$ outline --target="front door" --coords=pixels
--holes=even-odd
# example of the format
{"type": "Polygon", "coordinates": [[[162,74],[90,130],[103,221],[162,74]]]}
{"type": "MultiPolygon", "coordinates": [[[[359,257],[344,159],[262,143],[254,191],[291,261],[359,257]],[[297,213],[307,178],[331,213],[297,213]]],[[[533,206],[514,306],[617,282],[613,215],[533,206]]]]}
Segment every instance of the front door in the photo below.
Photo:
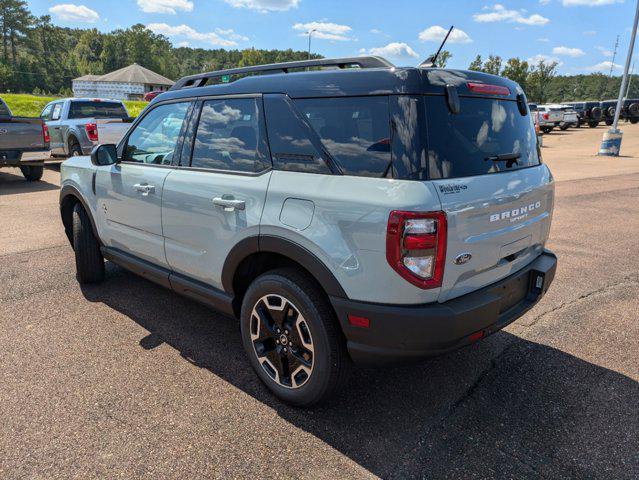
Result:
{"type": "Polygon", "coordinates": [[[190,102],[181,102],[159,105],[146,113],[133,129],[126,140],[121,156],[121,161],[114,165],[99,168],[96,177],[96,190],[98,216],[102,214],[106,231],[103,240],[107,246],[117,249],[161,266],[166,266],[162,225],[162,196],[165,179],[171,170],[174,154],[178,150],[180,134],[189,110],[190,102]]]}
{"type": "Polygon", "coordinates": [[[162,213],[167,261],[173,271],[220,289],[222,268],[231,248],[244,238],[258,235],[260,220],[264,205],[270,174],[271,163],[267,145],[261,101],[260,97],[205,100],[202,105],[200,119],[193,142],[191,163],[188,158],[182,158],[183,166],[170,172],[164,186],[162,213]]]}

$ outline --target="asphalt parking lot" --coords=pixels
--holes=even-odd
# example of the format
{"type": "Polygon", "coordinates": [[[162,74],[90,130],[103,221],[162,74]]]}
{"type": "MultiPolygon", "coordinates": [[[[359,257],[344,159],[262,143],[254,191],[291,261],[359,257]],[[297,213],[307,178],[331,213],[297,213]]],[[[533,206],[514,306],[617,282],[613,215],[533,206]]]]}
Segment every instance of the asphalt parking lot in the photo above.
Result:
{"type": "Polygon", "coordinates": [[[639,478],[639,125],[624,126],[623,158],[612,159],[593,157],[605,128],[552,133],[546,137],[543,153],[557,180],[557,198],[550,244],[561,260],[554,285],[542,303],[507,329],[471,347],[414,365],[388,369],[355,369],[348,388],[327,405],[310,410],[295,410],[277,402],[257,380],[244,356],[235,322],[110,264],[103,285],[82,288],[75,282],[73,253],[63,233],[58,211],[59,170],[46,169],[43,182],[28,185],[16,170],[0,169],[0,478],[373,478],[639,478]]]}

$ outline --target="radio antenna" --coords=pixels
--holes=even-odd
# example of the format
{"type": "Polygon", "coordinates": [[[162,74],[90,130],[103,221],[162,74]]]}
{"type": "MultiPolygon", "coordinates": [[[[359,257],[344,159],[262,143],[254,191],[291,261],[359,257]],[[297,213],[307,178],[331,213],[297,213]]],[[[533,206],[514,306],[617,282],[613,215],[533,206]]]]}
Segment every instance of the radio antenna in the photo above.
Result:
{"type": "Polygon", "coordinates": [[[422,62],[419,66],[421,68],[427,68],[435,66],[435,63],[445,44],[450,35],[454,28],[454,26],[451,26],[444,38],[436,53],[432,55],[422,62]]]}

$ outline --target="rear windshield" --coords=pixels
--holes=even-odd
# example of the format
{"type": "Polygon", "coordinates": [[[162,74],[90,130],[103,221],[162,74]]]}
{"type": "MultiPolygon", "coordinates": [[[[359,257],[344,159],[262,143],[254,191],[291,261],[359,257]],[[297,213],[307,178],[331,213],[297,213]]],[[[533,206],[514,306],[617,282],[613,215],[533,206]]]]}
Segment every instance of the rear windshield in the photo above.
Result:
{"type": "Polygon", "coordinates": [[[494,173],[539,165],[540,159],[534,127],[530,115],[522,116],[515,101],[483,98],[460,97],[461,110],[459,114],[451,114],[447,106],[445,96],[426,96],[426,107],[428,122],[428,150],[429,178],[433,179],[462,177],[494,173]]]}
{"type": "Polygon", "coordinates": [[[128,115],[123,105],[118,102],[75,101],[71,103],[68,118],[72,119],[77,118],[117,118],[124,119],[128,117],[128,115]]]}

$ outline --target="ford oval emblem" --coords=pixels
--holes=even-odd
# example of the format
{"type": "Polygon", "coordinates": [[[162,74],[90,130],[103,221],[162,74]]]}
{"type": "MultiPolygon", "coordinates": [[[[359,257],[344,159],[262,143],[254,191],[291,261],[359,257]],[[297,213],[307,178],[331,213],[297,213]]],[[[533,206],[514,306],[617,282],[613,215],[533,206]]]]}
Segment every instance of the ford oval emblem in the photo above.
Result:
{"type": "Polygon", "coordinates": [[[454,259],[454,263],[458,265],[461,265],[466,263],[471,260],[472,256],[471,253],[466,252],[460,254],[454,259]]]}

